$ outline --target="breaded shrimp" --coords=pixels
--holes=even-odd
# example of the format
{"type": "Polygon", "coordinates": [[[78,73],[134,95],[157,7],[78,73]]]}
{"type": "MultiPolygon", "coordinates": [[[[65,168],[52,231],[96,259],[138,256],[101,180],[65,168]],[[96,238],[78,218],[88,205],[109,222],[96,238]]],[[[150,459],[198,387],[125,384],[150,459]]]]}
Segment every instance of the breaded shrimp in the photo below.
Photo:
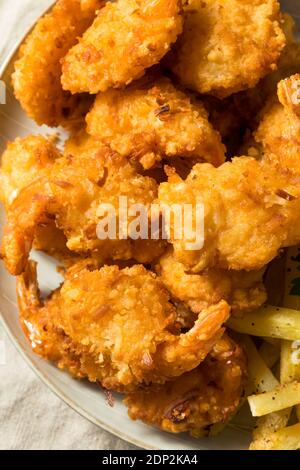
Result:
{"type": "MultiPolygon", "coordinates": [[[[232,121],[232,112],[236,117],[236,121],[240,121],[243,126],[252,130],[256,130],[261,117],[261,113],[267,102],[272,101],[276,92],[278,83],[282,80],[296,73],[300,70],[300,44],[295,34],[296,33],[295,22],[290,15],[284,13],[283,16],[282,28],[286,37],[286,45],[281,54],[278,64],[278,68],[273,72],[269,74],[263,79],[253,88],[247,90],[233,95],[226,100],[221,100],[225,109],[224,116],[225,130],[232,121]],[[226,116],[226,108],[229,109],[230,114],[226,116]]],[[[218,122],[212,113],[209,117],[214,127],[219,130],[218,122]]],[[[217,116],[220,105],[218,102],[212,105],[214,111],[217,107],[217,116]]],[[[232,129],[233,125],[228,127],[232,129]]],[[[243,156],[243,153],[238,154],[243,156]]]]}
{"type": "Polygon", "coordinates": [[[50,361],[55,362],[60,369],[65,369],[77,378],[81,378],[86,377],[88,373],[92,373],[93,363],[90,365],[89,357],[87,348],[73,342],[64,331],[60,322],[58,305],[54,304],[58,297],[58,293],[54,292],[51,297],[51,301],[47,301],[51,308],[45,309],[41,300],[37,280],[36,263],[30,261],[27,266],[24,274],[17,279],[17,292],[20,315],[20,323],[33,351],[37,354],[50,361]],[[89,364],[91,368],[91,372],[89,369],[89,364]]]}
{"type": "Polygon", "coordinates": [[[15,71],[13,75],[13,84],[15,95],[30,118],[34,119],[39,125],[44,124],[51,126],[63,125],[68,126],[73,125],[82,120],[90,104],[90,98],[85,96],[72,96],[69,92],[63,91],[61,83],[61,65],[60,61],[66,54],[70,48],[76,44],[78,37],[92,24],[96,12],[92,9],[85,12],[81,11],[80,0],[58,0],[50,12],[40,19],[20,49],[19,58],[15,64],[15,71]]]}
{"type": "Polygon", "coordinates": [[[41,136],[28,135],[30,136],[23,138],[17,138],[15,141],[7,143],[7,147],[1,158],[0,181],[0,200],[8,210],[10,205],[22,189],[38,178],[42,170],[51,167],[56,159],[60,157],[60,153],[51,142],[41,136]]]}
{"type": "MultiPolygon", "coordinates": [[[[14,142],[8,143],[7,148],[2,156],[0,174],[0,199],[7,211],[15,198],[17,197],[21,190],[40,177],[41,172],[45,170],[50,170],[55,160],[60,157],[60,154],[53,144],[42,136],[33,136],[31,135],[22,139],[18,137],[14,142]]],[[[34,248],[40,250],[44,251],[58,258],[68,258],[70,254],[66,247],[66,239],[62,232],[61,232],[50,219],[47,224],[38,226],[34,242],[34,248]]]]}
{"type": "Polygon", "coordinates": [[[190,0],[185,10],[184,31],[168,58],[167,63],[183,84],[201,93],[207,93],[222,98],[242,90],[255,86],[259,80],[275,69],[285,44],[285,36],[280,26],[281,17],[279,3],[275,0],[211,0],[190,0]]]}
{"type": "Polygon", "coordinates": [[[176,312],[169,300],[169,294],[155,275],[140,265],[120,270],[117,266],[106,266],[99,270],[95,270],[87,261],[75,265],[66,272],[65,281],[61,288],[42,304],[36,289],[36,281],[32,279],[33,267],[29,267],[32,278],[28,280],[28,271],[18,279],[18,291],[23,325],[27,328],[27,333],[37,352],[45,357],[58,361],[61,367],[70,368],[70,348],[76,352],[76,362],[70,372],[87,376],[90,381],[99,381],[105,388],[123,392],[135,390],[141,385],[164,382],[196,367],[204,360],[224,332],[223,324],[228,318],[230,309],[224,301],[206,310],[200,315],[193,328],[182,335],[175,325],[176,312]],[[53,333],[61,330],[62,341],[56,336],[53,343],[53,333]],[[64,354],[62,342],[70,345],[64,354]],[[48,322],[50,332],[48,341],[48,322]]]}
{"type": "Polygon", "coordinates": [[[83,12],[92,12],[93,14],[104,5],[105,2],[106,4],[106,0],[80,0],[80,5],[83,12]]]}
{"type": "Polygon", "coordinates": [[[280,81],[296,73],[300,70],[300,44],[296,34],[297,31],[294,19],[289,14],[285,13],[282,16],[282,28],[286,38],[286,45],[281,54],[278,64],[278,69],[265,77],[258,86],[258,90],[264,99],[272,94],[276,93],[277,86],[280,81]]]}
{"type": "Polygon", "coordinates": [[[200,161],[208,161],[217,166],[223,163],[225,159],[225,150],[218,132],[214,130],[208,120],[207,112],[201,102],[194,100],[188,95],[176,89],[168,78],[152,79],[147,77],[123,90],[110,90],[97,96],[94,106],[87,116],[87,132],[111,146],[112,149],[127,157],[139,160],[145,168],[150,168],[164,158],[180,157],[191,158],[200,161]]]}
{"type": "Polygon", "coordinates": [[[266,291],[262,279],[265,270],[248,272],[242,271],[230,271],[214,268],[203,272],[199,274],[194,274],[187,272],[183,264],[176,260],[172,249],[169,249],[159,260],[156,266],[156,271],[161,280],[175,299],[184,302],[187,306],[194,314],[198,314],[201,310],[219,302],[222,298],[227,301],[231,307],[233,313],[238,313],[242,311],[252,310],[261,306],[267,300],[266,291]]]}
{"type": "MultiPolygon", "coordinates": [[[[52,166],[40,173],[40,177],[21,191],[10,206],[8,212],[8,223],[3,240],[3,254],[8,268],[12,274],[21,274],[25,268],[37,227],[41,224],[46,225],[51,221],[55,221],[57,227],[63,231],[67,239],[67,247],[78,254],[98,256],[101,260],[114,259],[127,260],[133,258],[140,262],[149,262],[161,255],[165,245],[165,241],[146,239],[133,240],[130,236],[130,224],[136,217],[130,217],[127,225],[118,229],[120,217],[119,209],[121,205],[120,197],[127,198],[127,205],[142,204],[146,210],[157,196],[157,182],[151,178],[139,175],[129,162],[105,147],[96,145],[76,157],[69,155],[56,159],[52,166]],[[105,227],[110,209],[116,212],[116,228],[113,221],[110,234],[99,236],[98,225],[102,220],[105,227]]],[[[148,228],[148,218],[144,222],[148,228]]]]}
{"type": "Polygon", "coordinates": [[[237,410],[243,394],[246,380],[246,359],[241,347],[225,334],[216,344],[204,361],[194,370],[186,373],[175,380],[159,386],[153,385],[143,390],[131,393],[125,397],[124,403],[128,408],[128,415],[134,420],[139,419],[150,425],[155,426],[164,431],[175,433],[197,430],[218,423],[223,423],[233,415],[237,410]]]}
{"type": "Polygon", "coordinates": [[[176,236],[173,221],[170,227],[170,240],[174,247],[175,257],[186,266],[187,270],[197,273],[209,267],[217,267],[236,270],[260,270],[276,256],[281,248],[300,243],[299,215],[300,211],[300,175],[299,168],[282,166],[275,155],[265,155],[262,161],[247,157],[238,157],[216,169],[208,164],[197,164],[185,181],[174,174],[169,177],[169,182],[160,184],[159,199],[161,203],[170,207],[175,204],[183,205],[188,204],[192,209],[192,219],[195,227],[196,221],[196,204],[204,204],[204,234],[204,246],[194,250],[189,249],[187,236],[180,237],[176,236]]]}
{"type": "Polygon", "coordinates": [[[278,94],[279,100],[273,97],[269,101],[261,113],[261,122],[255,134],[256,141],[262,145],[264,152],[269,153],[274,153],[280,160],[282,165],[291,168],[297,168],[300,173],[300,162],[299,158],[300,148],[300,74],[296,74],[291,77],[281,81],[278,85],[278,94]]]}
{"type": "Polygon", "coordinates": [[[143,76],[146,69],[158,63],[167,52],[182,30],[181,0],[120,0],[114,3],[108,2],[100,11],[92,26],[85,32],[78,44],[71,49],[63,60],[63,71],[62,80],[63,88],[74,93],[88,92],[94,94],[112,88],[122,88],[134,80],[143,76]]]}

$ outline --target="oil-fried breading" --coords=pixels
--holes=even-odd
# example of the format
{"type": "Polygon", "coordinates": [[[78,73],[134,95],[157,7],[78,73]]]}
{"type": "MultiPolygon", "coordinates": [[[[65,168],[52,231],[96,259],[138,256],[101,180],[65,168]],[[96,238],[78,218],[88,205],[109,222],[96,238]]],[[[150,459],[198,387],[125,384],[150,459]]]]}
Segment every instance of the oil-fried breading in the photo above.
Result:
{"type": "Polygon", "coordinates": [[[62,125],[67,126],[74,125],[83,118],[90,105],[90,98],[85,96],[72,96],[70,92],[63,91],[61,83],[61,65],[60,61],[66,54],[70,48],[76,44],[78,38],[91,24],[95,16],[95,11],[82,12],[80,6],[80,0],[58,0],[50,12],[40,19],[20,49],[19,58],[15,64],[15,71],[13,75],[13,84],[15,95],[20,102],[26,113],[40,125],[45,124],[52,126],[62,125]]]}
{"type": "Polygon", "coordinates": [[[25,138],[18,138],[14,141],[7,144],[7,147],[1,158],[0,181],[0,200],[8,210],[10,205],[17,196],[20,191],[38,178],[43,170],[52,166],[55,160],[60,157],[60,154],[53,144],[42,136],[35,136],[31,135],[25,138]]]}
{"type": "MultiPolygon", "coordinates": [[[[14,142],[8,143],[7,148],[2,156],[2,162],[0,172],[0,199],[7,211],[12,202],[18,195],[21,190],[40,177],[41,173],[44,169],[50,169],[55,161],[60,155],[54,145],[42,136],[29,136],[25,138],[17,138],[14,142]]],[[[62,232],[58,229],[51,220],[47,225],[40,225],[37,229],[34,242],[34,248],[44,251],[58,258],[68,258],[70,254],[66,247],[66,239],[62,232]]]]}
{"type": "Polygon", "coordinates": [[[87,132],[108,144],[114,150],[127,157],[139,160],[145,168],[149,168],[164,158],[181,157],[192,158],[199,161],[208,161],[217,166],[224,162],[225,158],[223,146],[218,132],[214,130],[208,120],[208,115],[202,103],[193,99],[188,95],[176,89],[167,78],[156,79],[146,78],[123,90],[111,90],[99,94],[91,111],[87,116],[87,132]]]}
{"type": "Polygon", "coordinates": [[[163,285],[152,272],[148,271],[142,266],[135,266],[121,270],[116,266],[106,266],[97,271],[85,261],[68,269],[63,285],[47,300],[42,303],[39,298],[36,283],[36,278],[32,264],[18,280],[18,291],[22,322],[36,352],[59,363],[60,367],[65,367],[78,376],[86,376],[92,381],[99,381],[104,388],[122,391],[133,391],[143,384],[161,383],[195,368],[202,362],[224,332],[223,324],[228,318],[230,309],[224,301],[204,311],[198,318],[191,330],[181,335],[175,324],[176,312],[169,300],[169,295],[163,285]],[[73,350],[77,359],[74,367],[70,368],[73,350]]]}
{"type": "Polygon", "coordinates": [[[227,269],[240,270],[252,270],[261,269],[275,257],[281,248],[300,243],[299,215],[300,209],[299,163],[288,167],[282,166],[275,155],[265,156],[262,161],[247,157],[234,158],[232,162],[227,162],[217,169],[209,164],[197,164],[184,182],[177,174],[170,175],[168,183],[161,183],[159,191],[160,202],[170,207],[175,204],[188,204],[192,209],[192,221],[196,224],[197,204],[203,204],[204,210],[204,247],[192,251],[186,242],[200,240],[199,234],[192,241],[190,236],[177,237],[174,228],[174,222],[171,221],[170,238],[173,244],[176,258],[184,264],[188,270],[197,273],[208,267],[216,266],[227,269]]]}
{"type": "Polygon", "coordinates": [[[241,400],[245,385],[246,377],[246,360],[243,352],[239,345],[232,340],[225,334],[216,344],[203,363],[191,372],[186,373],[179,378],[162,386],[154,386],[129,394],[124,401],[128,408],[129,416],[135,420],[139,419],[150,425],[157,427],[165,431],[176,433],[197,430],[218,423],[223,423],[233,415],[237,410],[241,400]]]}
{"type": "Polygon", "coordinates": [[[281,18],[279,8],[279,3],[275,0],[233,0],[229,2],[225,0],[190,0],[185,10],[184,31],[168,59],[168,65],[179,78],[183,84],[201,93],[208,93],[221,98],[228,96],[233,93],[255,86],[259,80],[276,68],[281,52],[285,45],[285,36],[280,26],[281,18]]]}
{"type": "Polygon", "coordinates": [[[278,64],[278,68],[263,79],[255,87],[233,95],[226,100],[221,100],[221,104],[217,101],[213,102],[212,109],[210,116],[211,121],[215,128],[220,131],[223,137],[223,129],[234,134],[237,128],[235,123],[241,122],[241,126],[246,127],[252,130],[256,130],[260,120],[262,111],[268,101],[275,95],[279,81],[284,79],[296,73],[300,70],[300,44],[295,34],[296,30],[294,21],[292,17],[285,13],[283,16],[282,28],[286,37],[286,45],[281,54],[278,64]],[[227,116],[226,108],[229,112],[227,116]],[[223,113],[219,111],[220,107],[223,113]]]}
{"type": "Polygon", "coordinates": [[[291,77],[281,81],[278,85],[278,94],[279,102],[277,98],[271,98],[261,113],[261,122],[255,134],[255,138],[258,143],[262,145],[263,149],[266,153],[274,153],[280,159],[281,164],[289,168],[294,168],[298,166],[298,170],[300,173],[300,162],[299,158],[300,148],[300,74],[296,74],[291,77]]]}
{"type": "Polygon", "coordinates": [[[169,249],[159,260],[156,267],[156,270],[160,278],[171,294],[174,298],[185,303],[190,310],[196,314],[205,308],[217,303],[223,299],[227,301],[231,307],[233,313],[238,313],[242,311],[252,310],[261,306],[267,300],[266,291],[262,280],[264,271],[230,271],[214,268],[198,274],[187,273],[184,265],[175,259],[172,249],[169,249]]]}
{"type": "Polygon", "coordinates": [[[90,12],[94,13],[104,5],[105,2],[106,4],[106,0],[80,0],[80,4],[82,11],[86,12],[90,12]]]}
{"type": "Polygon", "coordinates": [[[40,173],[40,177],[21,191],[10,206],[8,212],[8,224],[3,240],[3,253],[8,269],[14,274],[20,274],[25,268],[37,227],[49,223],[49,220],[55,221],[57,227],[61,229],[67,238],[67,247],[78,254],[97,256],[101,259],[120,259],[127,260],[133,258],[140,262],[149,262],[162,253],[165,244],[163,240],[140,239],[136,240],[130,237],[130,224],[136,217],[129,217],[128,224],[118,229],[121,215],[119,211],[122,201],[120,197],[126,198],[129,209],[135,204],[142,204],[146,210],[157,196],[157,184],[154,179],[140,175],[129,162],[106,147],[94,145],[87,151],[75,156],[69,154],[55,160],[54,164],[40,173]],[[105,226],[113,208],[116,216],[116,227],[112,221],[111,232],[106,235],[104,226],[102,236],[97,229],[100,222],[105,226]]]}
{"type": "Polygon", "coordinates": [[[258,87],[257,91],[261,96],[265,104],[265,99],[276,92],[277,86],[280,81],[300,71],[300,44],[296,36],[296,27],[294,19],[288,14],[284,12],[283,19],[282,28],[286,37],[286,45],[282,52],[279,60],[277,69],[262,80],[258,87]]]}
{"type": "Polygon", "coordinates": [[[158,63],[167,52],[182,30],[181,0],[120,0],[114,3],[109,2],[100,11],[92,26],[85,32],[78,44],[71,49],[63,60],[63,71],[62,80],[63,88],[73,93],[88,92],[94,94],[112,88],[118,88],[126,86],[132,81],[144,75],[146,69],[158,63]]]}

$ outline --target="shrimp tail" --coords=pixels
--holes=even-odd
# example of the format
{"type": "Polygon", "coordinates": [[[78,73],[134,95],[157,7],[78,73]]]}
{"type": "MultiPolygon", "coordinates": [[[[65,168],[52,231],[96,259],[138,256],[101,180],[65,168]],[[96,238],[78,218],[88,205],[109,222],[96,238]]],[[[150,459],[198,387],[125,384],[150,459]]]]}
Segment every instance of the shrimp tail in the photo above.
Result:
{"type": "Polygon", "coordinates": [[[9,272],[13,275],[17,276],[21,274],[25,271],[29,256],[34,240],[36,229],[39,223],[49,223],[47,216],[47,207],[49,200],[48,196],[43,197],[38,195],[37,190],[40,188],[33,184],[31,189],[23,193],[27,196],[16,200],[9,209],[8,218],[9,222],[7,227],[5,228],[1,250],[1,256],[9,272]]]}
{"type": "Polygon", "coordinates": [[[211,306],[200,313],[192,329],[188,332],[177,337],[173,336],[172,340],[161,345],[158,352],[159,356],[158,362],[160,370],[163,370],[166,375],[170,377],[175,377],[180,375],[184,372],[191,370],[198,366],[205,358],[214,346],[217,341],[221,338],[225,330],[221,327],[229,317],[230,312],[230,308],[226,301],[221,301],[218,304],[211,306]]]}

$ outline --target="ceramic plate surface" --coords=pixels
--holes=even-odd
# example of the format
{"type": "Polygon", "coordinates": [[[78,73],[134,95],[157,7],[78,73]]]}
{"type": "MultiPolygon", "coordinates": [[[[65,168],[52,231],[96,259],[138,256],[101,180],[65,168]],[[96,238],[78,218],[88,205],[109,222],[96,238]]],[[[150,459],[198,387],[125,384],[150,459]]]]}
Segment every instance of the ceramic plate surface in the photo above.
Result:
{"type": "MultiPolygon", "coordinates": [[[[126,409],[123,405],[120,397],[116,397],[114,408],[108,406],[101,390],[85,381],[77,381],[39,357],[32,353],[19,324],[15,290],[15,279],[8,274],[1,262],[0,267],[0,310],[4,327],[12,341],[27,362],[40,378],[63,400],[75,410],[92,422],[126,441],[145,449],[171,450],[176,449],[184,450],[207,449],[245,449],[249,444],[251,437],[250,433],[242,429],[248,418],[242,416],[240,420],[241,426],[239,430],[232,428],[227,429],[220,437],[212,440],[205,439],[197,440],[185,435],[173,435],[160,432],[138,422],[133,422],[128,418],[126,409]]],[[[1,67],[0,75],[7,88],[7,97],[5,105],[0,105],[0,154],[4,149],[7,141],[30,134],[49,134],[57,132],[44,126],[40,128],[28,119],[14,98],[11,87],[11,76],[15,54],[14,50],[8,59],[1,67]]],[[[33,254],[39,263],[39,281],[42,289],[47,291],[57,287],[61,280],[55,269],[55,265],[50,258],[40,254],[33,254]]],[[[300,7],[299,0],[287,0],[282,2],[286,10],[292,12],[300,25],[300,7]]],[[[3,210],[0,215],[0,228],[3,228],[4,216],[3,210]]]]}

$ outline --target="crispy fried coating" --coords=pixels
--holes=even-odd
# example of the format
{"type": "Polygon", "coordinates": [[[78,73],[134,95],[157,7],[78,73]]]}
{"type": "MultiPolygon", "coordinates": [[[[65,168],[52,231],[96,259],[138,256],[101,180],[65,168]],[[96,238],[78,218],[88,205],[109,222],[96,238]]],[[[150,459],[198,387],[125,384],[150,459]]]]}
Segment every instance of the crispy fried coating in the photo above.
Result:
{"type": "Polygon", "coordinates": [[[80,0],[80,5],[83,12],[90,12],[94,13],[103,6],[106,2],[106,0],[80,0]]]}
{"type": "Polygon", "coordinates": [[[275,0],[233,0],[229,2],[225,0],[190,0],[185,10],[184,30],[168,59],[168,65],[179,78],[183,84],[201,93],[207,93],[222,98],[239,91],[255,86],[259,80],[276,68],[281,52],[285,45],[285,36],[280,26],[281,18],[279,8],[279,3],[275,0]]]}
{"type": "Polygon", "coordinates": [[[300,172],[300,162],[299,158],[300,146],[300,74],[296,74],[291,77],[281,81],[278,85],[278,99],[271,98],[261,113],[261,122],[255,134],[255,138],[258,143],[262,145],[263,149],[266,153],[274,153],[280,160],[282,165],[292,168],[297,167],[300,172]]]}
{"type": "Polygon", "coordinates": [[[74,376],[78,378],[86,377],[90,361],[88,359],[87,349],[83,346],[75,344],[65,333],[60,323],[58,305],[54,302],[58,297],[57,291],[53,293],[51,299],[51,308],[45,309],[41,300],[37,282],[36,264],[31,261],[27,265],[25,273],[17,279],[17,292],[20,314],[20,323],[33,351],[44,358],[50,361],[55,362],[60,369],[66,369],[74,376]]]}
{"type": "Polygon", "coordinates": [[[74,93],[88,92],[94,94],[112,88],[120,88],[126,86],[132,81],[143,76],[146,69],[158,63],[167,52],[182,30],[181,0],[120,0],[114,3],[109,2],[100,11],[92,26],[85,32],[78,44],[71,49],[63,60],[63,69],[62,80],[63,88],[74,93]]]}
{"type": "Polygon", "coordinates": [[[164,158],[180,157],[193,158],[199,161],[208,161],[217,166],[224,162],[225,158],[224,151],[220,136],[212,127],[208,120],[207,113],[203,105],[184,93],[176,89],[166,77],[155,80],[146,78],[123,90],[111,90],[99,94],[91,111],[87,116],[87,132],[100,139],[114,150],[127,157],[139,160],[145,168],[150,168],[164,158]]]}
{"type": "Polygon", "coordinates": [[[282,26],[286,39],[286,45],[281,54],[278,64],[278,69],[265,77],[258,86],[258,90],[265,102],[266,98],[272,94],[276,93],[277,86],[280,81],[296,73],[300,70],[300,44],[298,39],[296,36],[296,27],[294,19],[288,14],[284,12],[283,17],[282,26]]]}
{"type": "Polygon", "coordinates": [[[224,301],[206,310],[199,316],[192,329],[181,335],[175,324],[176,312],[169,300],[169,294],[155,275],[140,265],[120,270],[118,266],[106,266],[99,270],[95,269],[92,263],[85,261],[73,266],[67,271],[64,284],[49,299],[42,303],[38,295],[33,265],[18,279],[18,291],[21,313],[21,320],[36,351],[43,356],[59,363],[60,367],[70,368],[72,364],[72,350],[76,355],[75,365],[71,367],[71,372],[78,376],[87,376],[90,381],[99,381],[105,388],[123,392],[135,390],[142,384],[162,383],[196,367],[201,363],[224,332],[222,325],[229,316],[229,307],[224,301]],[[59,340],[59,331],[63,340],[59,340]]]}
{"type": "Polygon", "coordinates": [[[83,128],[73,133],[72,133],[66,141],[64,146],[63,155],[66,157],[79,157],[83,154],[94,151],[98,148],[104,146],[96,139],[87,134],[85,128],[83,128]]]}
{"type": "Polygon", "coordinates": [[[13,84],[15,96],[20,102],[26,113],[40,125],[45,124],[52,126],[64,125],[68,126],[77,124],[87,112],[91,102],[90,98],[85,96],[72,96],[70,92],[63,91],[60,79],[62,73],[60,60],[64,57],[70,48],[76,44],[78,37],[92,24],[96,12],[92,9],[83,12],[80,7],[80,0],[58,0],[50,12],[40,19],[20,49],[19,58],[15,64],[15,71],[13,75],[13,84]]]}
{"type": "Polygon", "coordinates": [[[263,282],[263,276],[264,270],[258,271],[229,271],[215,268],[205,271],[199,274],[193,274],[186,271],[185,266],[174,258],[173,250],[169,249],[159,260],[157,265],[156,270],[160,278],[171,294],[174,298],[185,303],[194,314],[198,314],[201,310],[219,302],[222,298],[227,301],[231,307],[233,313],[238,313],[242,311],[252,310],[261,306],[267,300],[266,291],[263,282]]]}
{"type": "MultiPolygon", "coordinates": [[[[61,156],[53,144],[42,136],[30,136],[23,138],[18,138],[13,142],[8,143],[7,148],[2,156],[2,162],[0,172],[0,199],[7,211],[13,201],[18,195],[21,190],[40,177],[41,172],[46,169],[50,170],[55,160],[61,156]]],[[[66,239],[62,232],[57,228],[53,222],[49,220],[45,226],[42,224],[37,227],[34,243],[34,248],[43,251],[60,259],[64,259],[69,258],[70,254],[66,247],[66,239]]]]}
{"type": "Polygon", "coordinates": [[[238,157],[216,169],[209,164],[197,164],[184,182],[177,174],[170,175],[169,182],[160,184],[159,195],[160,202],[169,206],[176,204],[189,204],[192,208],[192,218],[195,228],[197,204],[204,204],[204,247],[194,250],[189,249],[187,242],[192,240],[184,236],[178,239],[174,230],[174,222],[170,223],[170,239],[173,244],[176,258],[185,265],[188,270],[197,273],[207,268],[217,266],[224,269],[243,270],[260,270],[276,256],[281,248],[300,243],[299,221],[300,207],[300,188],[299,184],[300,174],[297,164],[287,167],[281,164],[275,155],[265,155],[262,161],[247,157],[238,157]]]}
{"type": "Polygon", "coordinates": [[[31,135],[24,138],[17,138],[14,142],[9,142],[5,151],[2,156],[0,174],[0,200],[8,210],[10,205],[22,189],[37,179],[42,171],[51,167],[56,159],[60,157],[60,154],[53,144],[42,136],[37,136],[31,135]]]}
{"type": "MultiPolygon", "coordinates": [[[[223,138],[233,133],[234,136],[238,127],[250,128],[253,131],[257,129],[261,118],[261,113],[267,102],[275,95],[279,81],[284,79],[296,73],[300,70],[300,44],[295,34],[295,23],[292,17],[285,13],[283,15],[282,28],[286,37],[286,45],[281,54],[278,64],[278,68],[263,79],[253,88],[235,94],[224,100],[214,100],[211,106],[210,119],[213,125],[221,134],[223,138]]],[[[211,102],[211,97],[206,97],[205,104],[209,99],[211,102]]],[[[227,144],[226,138],[225,143],[227,144]]],[[[243,153],[238,154],[243,155],[243,153]]]]}
{"type": "Polygon", "coordinates": [[[186,373],[174,381],[166,383],[162,386],[152,386],[147,389],[128,394],[124,401],[128,408],[128,414],[134,420],[139,419],[150,425],[157,427],[164,431],[175,433],[197,430],[218,423],[223,423],[233,415],[237,410],[241,400],[245,385],[246,375],[246,359],[241,347],[225,334],[216,344],[203,363],[191,372],[186,373]]]}
{"type": "MultiPolygon", "coordinates": [[[[296,30],[295,26],[295,22],[290,15],[284,13],[282,16],[282,26],[286,39],[286,44],[280,56],[277,69],[261,80],[255,87],[235,94],[224,100],[218,100],[206,95],[204,102],[206,106],[208,102],[209,117],[215,129],[219,130],[224,140],[227,147],[227,142],[226,137],[236,135],[236,131],[240,128],[244,129],[256,130],[261,118],[261,113],[267,102],[271,100],[276,93],[278,83],[282,80],[296,73],[300,70],[300,44],[295,34],[296,30]]],[[[242,153],[239,149],[239,155],[251,155],[247,153],[242,153]]],[[[250,146],[243,145],[244,149],[250,146]]],[[[248,135],[245,139],[248,140],[248,135]]],[[[256,146],[254,142],[251,143],[256,146]]]]}
{"type": "Polygon", "coordinates": [[[127,205],[141,204],[147,209],[157,196],[157,182],[151,178],[139,175],[129,162],[105,147],[96,145],[89,150],[75,157],[69,155],[56,159],[50,169],[45,168],[39,178],[20,192],[8,209],[8,224],[3,240],[3,254],[7,267],[12,274],[20,274],[24,270],[37,228],[40,224],[46,225],[50,220],[55,221],[57,227],[63,231],[67,239],[68,249],[79,254],[98,256],[100,260],[113,259],[127,260],[133,258],[140,262],[149,262],[162,253],[166,242],[147,239],[133,240],[130,236],[130,224],[136,217],[129,217],[129,224],[118,229],[120,217],[119,210],[122,201],[120,197],[127,198],[127,205]],[[104,232],[112,211],[114,210],[117,218],[116,227],[110,224],[111,234],[104,239],[100,237],[97,228],[100,221],[104,232]]]}

